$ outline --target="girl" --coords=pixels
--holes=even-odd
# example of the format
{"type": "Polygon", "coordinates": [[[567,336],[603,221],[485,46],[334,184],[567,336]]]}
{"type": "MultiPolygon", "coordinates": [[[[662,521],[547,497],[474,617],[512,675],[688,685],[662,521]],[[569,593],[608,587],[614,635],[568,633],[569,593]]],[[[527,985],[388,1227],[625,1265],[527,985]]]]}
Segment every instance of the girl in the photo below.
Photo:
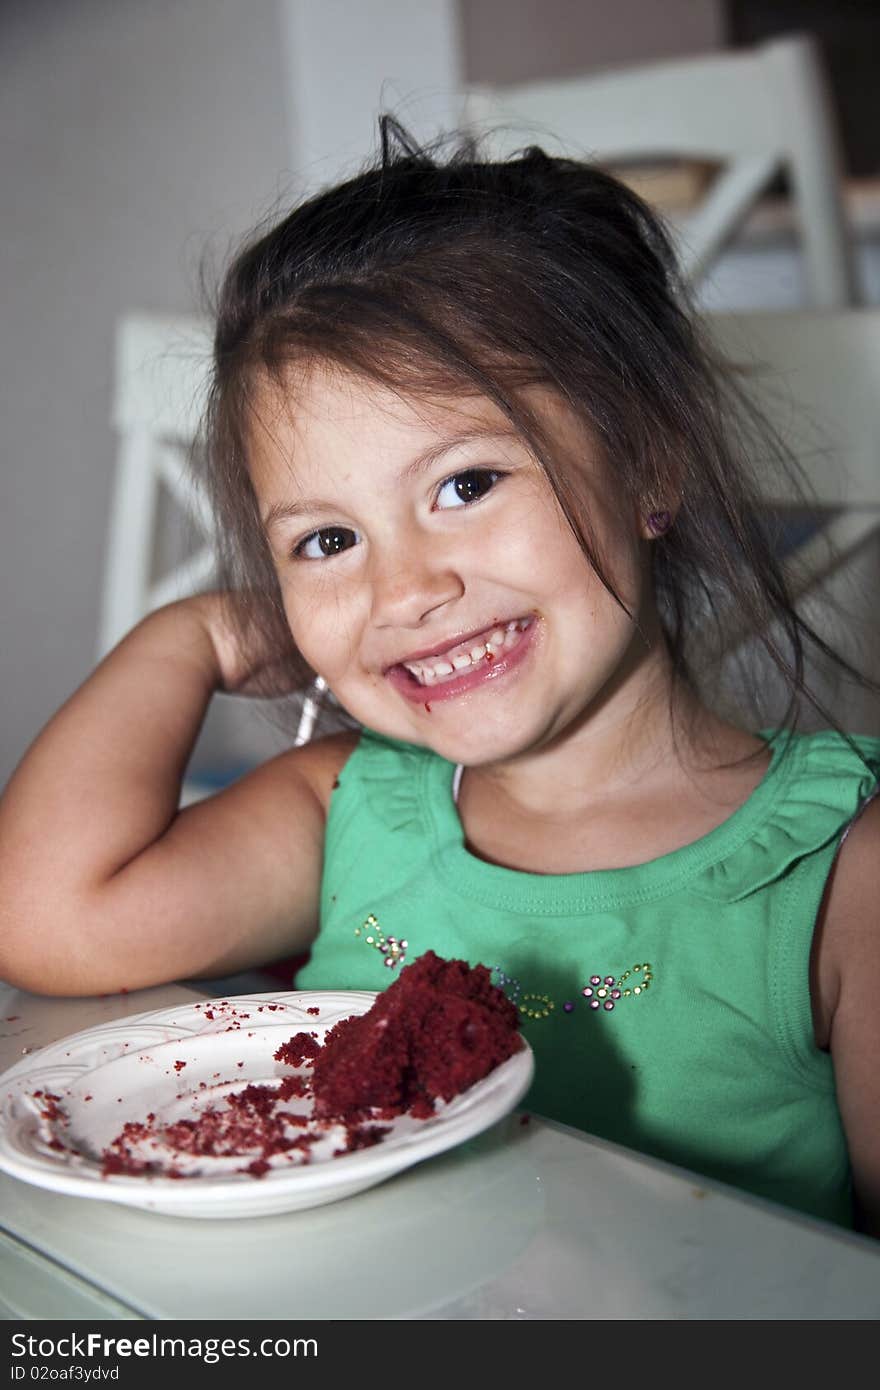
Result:
{"type": "Polygon", "coordinates": [[[684,303],[664,231],[636,196],[594,169],[533,150],[508,163],[484,163],[467,149],[442,164],[411,148],[387,121],[381,165],[311,200],[246,248],[228,271],[219,306],[205,457],[228,579],[226,594],[193,597],[150,615],[101,665],[37,739],[8,788],[2,808],[3,971],[15,985],[54,994],[109,992],[184,977],[222,975],[311,948],[302,987],[380,989],[424,949],[486,963],[516,1003],[538,1062],[532,1109],[829,1219],[851,1224],[851,1176],[863,1228],[880,1230],[880,1018],[873,989],[880,970],[880,804],[871,805],[880,745],[833,730],[802,733],[804,641],[822,644],[791,608],[770,540],[758,526],[728,380],[714,371],[684,303]],[[178,812],[180,780],[213,691],[272,693],[323,677],[355,727],[283,754],[211,799],[178,812]],[[747,622],[784,676],[790,699],[777,727],[754,733],[712,708],[696,675],[728,621],[747,622]]]}

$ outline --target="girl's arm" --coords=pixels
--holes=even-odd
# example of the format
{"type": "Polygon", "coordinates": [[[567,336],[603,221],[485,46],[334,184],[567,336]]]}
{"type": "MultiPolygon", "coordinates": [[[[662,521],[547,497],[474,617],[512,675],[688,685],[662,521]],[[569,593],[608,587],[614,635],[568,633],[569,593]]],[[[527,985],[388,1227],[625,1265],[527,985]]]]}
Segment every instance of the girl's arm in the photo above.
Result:
{"type": "Polygon", "coordinates": [[[851,828],[840,851],[828,887],[817,952],[818,993],[825,1020],[824,1030],[833,1060],[838,1103],[847,1140],[852,1168],[859,1230],[880,1238],[880,1009],[877,992],[880,979],[880,800],[871,802],[851,828]]]}
{"type": "Polygon", "coordinates": [[[178,812],[183,774],[213,691],[240,684],[217,595],[172,604],[147,618],[113,651],[51,721],[27,753],[0,802],[0,978],[34,992],[65,994],[112,992],[195,975],[225,974],[305,949],[317,928],[322,845],[329,790],[352,745],[351,738],[329,740],[279,756],[215,797],[178,812]]]}

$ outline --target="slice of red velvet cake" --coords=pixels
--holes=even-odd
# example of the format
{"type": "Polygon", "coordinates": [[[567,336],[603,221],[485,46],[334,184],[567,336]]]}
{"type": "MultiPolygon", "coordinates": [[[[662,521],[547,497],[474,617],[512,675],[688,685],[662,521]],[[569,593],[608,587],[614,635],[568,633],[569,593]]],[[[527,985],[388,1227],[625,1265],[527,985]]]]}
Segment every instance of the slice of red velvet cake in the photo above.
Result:
{"type": "Polygon", "coordinates": [[[435,1099],[449,1100],[467,1089],[524,1046],[518,1032],[518,1011],[502,990],[492,984],[489,970],[484,966],[471,967],[463,960],[443,960],[430,950],[403,971],[366,1014],[340,1021],[328,1033],[313,1066],[314,1117],[350,1122],[370,1117],[387,1118],[406,1112],[422,1119],[433,1113],[435,1099]]]}

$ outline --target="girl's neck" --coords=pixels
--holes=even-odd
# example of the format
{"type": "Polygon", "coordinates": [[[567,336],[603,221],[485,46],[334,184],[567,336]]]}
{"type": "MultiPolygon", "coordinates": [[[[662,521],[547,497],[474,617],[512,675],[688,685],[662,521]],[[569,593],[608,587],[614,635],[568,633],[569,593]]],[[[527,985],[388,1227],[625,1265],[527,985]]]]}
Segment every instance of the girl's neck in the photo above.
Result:
{"type": "Polygon", "coordinates": [[[577,779],[590,764],[566,759],[555,766],[558,777],[555,790],[530,767],[520,780],[489,778],[485,769],[466,769],[459,788],[458,809],[467,849],[478,858],[512,869],[539,874],[565,874],[628,867],[656,859],[698,841],[725,822],[748,800],[764,776],[771,756],[762,741],[733,729],[727,729],[714,740],[720,756],[712,765],[696,769],[674,761],[644,765],[640,775],[633,766],[599,785],[577,779]]]}
{"type": "Polygon", "coordinates": [[[569,814],[645,785],[660,771],[667,775],[673,764],[699,768],[714,767],[729,758],[730,734],[737,732],[717,721],[686,686],[675,686],[667,648],[661,639],[640,654],[578,719],[543,744],[507,761],[467,769],[462,782],[489,786],[497,794],[531,814],[569,814]]]}
{"type": "Polygon", "coordinates": [[[636,675],[576,725],[544,746],[506,763],[464,769],[457,803],[469,849],[479,857],[514,868],[543,873],[562,873],[636,864],[692,843],[722,823],[746,800],[763,776],[770,758],[762,741],[715,717],[688,688],[678,687],[671,702],[671,668],[665,647],[660,645],[647,657],[636,675]]]}

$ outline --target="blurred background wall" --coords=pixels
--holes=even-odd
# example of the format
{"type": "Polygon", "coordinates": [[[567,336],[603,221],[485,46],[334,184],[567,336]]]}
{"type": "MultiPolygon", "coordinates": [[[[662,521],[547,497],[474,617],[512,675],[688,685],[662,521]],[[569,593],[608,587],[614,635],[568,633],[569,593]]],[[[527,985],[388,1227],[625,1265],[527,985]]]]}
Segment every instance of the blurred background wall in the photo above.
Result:
{"type": "Polygon", "coordinates": [[[199,260],[207,243],[219,253],[274,203],[291,170],[285,74],[276,0],[23,0],[0,8],[0,280],[3,308],[0,332],[0,421],[0,592],[2,596],[0,775],[4,780],[36,731],[94,664],[115,441],[109,425],[115,320],[126,308],[180,312],[196,304],[199,260]]]}
{"type": "MultiPolygon", "coordinates": [[[[731,41],[732,7],[721,0],[406,0],[6,0],[0,7],[0,237],[2,444],[0,459],[0,591],[2,595],[0,782],[53,710],[89,672],[94,660],[115,443],[110,422],[114,325],[128,310],[185,313],[199,308],[198,266],[206,249],[216,265],[255,220],[361,160],[373,147],[376,112],[389,106],[420,135],[451,121],[461,80],[506,82],[705,51],[731,41]]],[[[250,717],[227,726],[223,712],[206,738],[214,750],[234,742],[238,756],[252,757],[278,740],[250,717]]],[[[754,292],[741,289],[743,263],[734,256],[716,280],[716,301],[734,305],[754,292]]],[[[876,227],[867,230],[863,271],[868,297],[880,301],[876,227]]],[[[764,260],[765,278],[796,303],[797,277],[764,260]]],[[[832,11],[859,14],[854,3],[799,6],[807,27],[832,11]]],[[[743,40],[773,5],[738,8],[743,40]]],[[[785,23],[796,28],[798,5],[787,5],[785,23]]]]}
{"type": "Polygon", "coordinates": [[[548,0],[538,3],[528,0],[466,0],[459,6],[464,76],[467,80],[500,84],[575,74],[612,66],[626,66],[641,61],[703,53],[723,46],[726,31],[723,0],[665,0],[661,4],[643,0],[548,0]]]}

